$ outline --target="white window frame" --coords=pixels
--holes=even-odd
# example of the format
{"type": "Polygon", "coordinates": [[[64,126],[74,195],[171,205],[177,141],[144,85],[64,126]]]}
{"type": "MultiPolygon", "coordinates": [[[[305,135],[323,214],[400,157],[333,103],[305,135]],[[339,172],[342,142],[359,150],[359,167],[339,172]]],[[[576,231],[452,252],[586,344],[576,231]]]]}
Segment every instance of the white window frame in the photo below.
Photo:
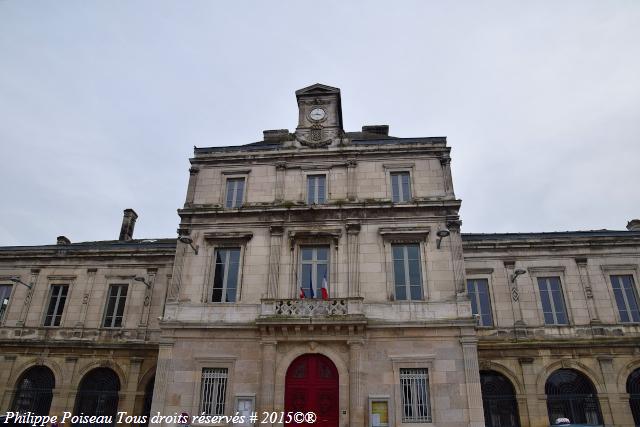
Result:
{"type": "MultiPolygon", "coordinates": [[[[486,281],[487,285],[487,289],[489,302],[489,310],[491,317],[492,323],[488,325],[482,324],[482,315],[483,314],[479,313],[479,321],[477,326],[481,328],[493,328],[496,323],[496,318],[493,307],[494,307],[493,295],[490,276],[473,276],[467,275],[466,282],[467,292],[468,294],[468,283],[471,281],[486,281]]],[[[477,293],[477,285],[476,287],[476,306],[480,309],[480,299],[477,293]]],[[[471,295],[468,296],[471,298],[471,295]]]]}
{"type": "Polygon", "coordinates": [[[241,231],[227,230],[229,231],[212,232],[204,233],[203,240],[205,241],[206,255],[207,260],[202,285],[202,291],[201,302],[207,304],[223,304],[228,305],[241,302],[242,300],[243,282],[245,258],[248,243],[253,238],[253,233],[245,231],[241,231]],[[230,248],[240,248],[240,259],[235,302],[212,302],[213,291],[215,270],[215,257],[217,249],[228,249],[230,248]]]}
{"type": "Polygon", "coordinates": [[[239,245],[230,243],[227,245],[219,245],[214,248],[213,253],[210,263],[211,263],[211,278],[209,298],[208,302],[215,303],[219,303],[232,304],[238,302],[240,299],[241,277],[244,251],[243,249],[243,245],[239,245]],[[218,251],[223,250],[230,250],[232,249],[238,249],[239,251],[238,270],[237,277],[235,301],[229,302],[225,302],[228,287],[227,285],[229,262],[229,257],[226,257],[224,269],[227,274],[225,274],[222,290],[222,296],[221,301],[212,301],[215,278],[216,268],[215,268],[218,251]]]}
{"type": "Polygon", "coordinates": [[[395,263],[393,257],[393,247],[403,247],[403,265],[405,282],[404,285],[406,298],[398,301],[425,301],[423,276],[422,272],[423,268],[423,257],[420,242],[399,242],[391,244],[391,253],[392,269],[393,287],[394,295],[397,301],[396,289],[397,285],[395,282],[395,263]],[[408,252],[408,246],[416,246],[418,250],[418,255],[421,259],[418,259],[419,275],[421,281],[420,286],[421,293],[420,298],[416,299],[412,298],[411,294],[409,261],[408,252]]]}
{"type": "MultiPolygon", "coordinates": [[[[225,209],[237,209],[245,205],[248,200],[249,176],[251,171],[243,169],[244,170],[221,170],[221,178],[220,205],[225,209]],[[242,199],[240,202],[239,206],[229,207],[226,206],[226,198],[228,189],[229,181],[235,179],[244,179],[244,190],[242,199]]],[[[234,193],[234,201],[237,194],[237,189],[234,193]]]]}
{"type": "MultiPolygon", "coordinates": [[[[303,277],[302,273],[303,269],[303,264],[312,264],[312,281],[311,286],[314,291],[314,295],[313,299],[322,299],[321,287],[323,283],[315,283],[317,280],[317,267],[319,263],[317,261],[317,248],[326,248],[328,253],[326,262],[327,270],[327,290],[330,296],[332,295],[331,290],[331,250],[332,248],[330,244],[319,243],[315,244],[303,244],[298,246],[298,289],[302,288],[302,283],[303,277]],[[302,255],[302,251],[306,248],[314,248],[314,258],[310,261],[304,262],[302,255]]],[[[306,295],[305,298],[309,298],[306,295]]]]}
{"type": "MultiPolygon", "coordinates": [[[[570,301],[567,297],[568,284],[566,278],[564,266],[537,266],[535,267],[528,267],[527,270],[529,274],[534,297],[537,310],[538,324],[542,326],[551,328],[566,327],[574,325],[574,321],[572,313],[572,308],[570,301]],[[566,312],[567,320],[567,324],[546,324],[544,317],[544,311],[542,303],[542,298],[537,279],[542,277],[558,277],[560,282],[560,287],[566,312]]],[[[554,311],[554,319],[556,318],[554,311]]]]}
{"type": "Polygon", "coordinates": [[[535,277],[535,281],[534,285],[539,296],[540,300],[540,307],[542,311],[542,322],[547,326],[569,326],[570,324],[568,309],[566,302],[566,300],[562,278],[558,275],[540,275],[535,277]],[[559,283],[559,287],[562,301],[564,305],[564,309],[567,322],[565,323],[559,323],[557,315],[557,307],[549,289],[550,282],[548,280],[553,278],[557,278],[559,283]],[[547,323],[544,317],[544,306],[542,303],[542,298],[543,298],[539,283],[541,279],[545,279],[546,289],[549,299],[552,311],[553,323],[547,323]]]}
{"type": "Polygon", "coordinates": [[[314,173],[315,172],[310,172],[305,174],[305,201],[307,205],[323,205],[327,204],[329,200],[328,193],[328,174],[324,172],[320,172],[314,173]],[[310,202],[309,197],[309,190],[308,192],[309,184],[309,179],[323,176],[324,180],[324,201],[322,202],[317,201],[319,192],[318,191],[318,180],[315,180],[314,189],[315,198],[313,202],[310,202]]]}
{"type": "Polygon", "coordinates": [[[620,312],[615,296],[615,292],[613,288],[613,283],[612,276],[630,276],[633,282],[632,285],[632,290],[634,294],[636,301],[636,305],[640,305],[640,299],[638,289],[638,285],[636,277],[632,272],[619,273],[609,272],[608,277],[608,286],[610,286],[611,292],[613,296],[613,302],[619,323],[624,324],[636,324],[640,323],[640,322],[633,320],[629,309],[629,304],[627,296],[625,292],[622,293],[625,306],[629,315],[630,320],[627,322],[623,321],[620,312]]]}
{"type": "Polygon", "coordinates": [[[401,204],[412,203],[417,196],[416,194],[415,173],[415,163],[407,163],[397,164],[383,164],[383,168],[385,169],[387,188],[387,199],[395,204],[401,204]],[[410,198],[405,201],[393,202],[393,191],[392,174],[397,173],[409,173],[410,198]]]}
{"type": "Polygon", "coordinates": [[[640,275],[640,264],[605,264],[600,266],[602,275],[602,279],[609,295],[611,307],[613,311],[617,323],[621,325],[636,325],[639,323],[629,322],[623,322],[618,308],[610,276],[613,275],[632,275],[634,280],[634,286],[637,297],[640,297],[640,292],[638,278],[640,275]]]}
{"type": "MultiPolygon", "coordinates": [[[[49,289],[46,301],[44,305],[44,310],[42,323],[43,327],[47,327],[55,328],[64,326],[64,321],[65,315],[68,311],[68,306],[70,298],[71,292],[71,283],[52,283],[49,285],[49,289]],[[58,325],[50,324],[52,325],[47,325],[46,323],[48,315],[48,310],[51,303],[51,299],[53,296],[53,288],[56,286],[67,286],[67,294],[65,298],[65,303],[62,309],[62,313],[60,315],[60,324],[58,325]]],[[[57,309],[60,302],[60,298],[57,298],[56,305],[54,309],[53,322],[55,324],[55,313],[57,309]]]]}
{"type": "MultiPolygon", "coordinates": [[[[0,285],[5,286],[9,286],[10,291],[9,292],[8,300],[7,305],[4,312],[0,313],[0,326],[4,326],[9,310],[9,308],[13,299],[13,295],[15,291],[16,287],[13,283],[4,283],[4,282],[3,278],[0,278],[0,285]]],[[[1,305],[2,301],[0,301],[1,305]]]]}
{"type": "MultiPolygon", "coordinates": [[[[127,304],[127,300],[129,300],[129,293],[132,286],[130,282],[121,282],[119,283],[108,283],[106,295],[106,299],[104,311],[102,318],[101,325],[102,328],[111,329],[118,329],[125,328],[125,326],[127,315],[127,307],[131,304],[127,304]],[[120,326],[113,326],[115,318],[115,314],[119,305],[114,306],[114,315],[112,315],[112,320],[109,326],[105,325],[106,319],[108,316],[108,309],[111,290],[112,286],[126,286],[127,288],[126,292],[124,296],[124,305],[121,324],[120,326]]],[[[118,298],[118,304],[119,302],[121,298],[118,298]]]]}

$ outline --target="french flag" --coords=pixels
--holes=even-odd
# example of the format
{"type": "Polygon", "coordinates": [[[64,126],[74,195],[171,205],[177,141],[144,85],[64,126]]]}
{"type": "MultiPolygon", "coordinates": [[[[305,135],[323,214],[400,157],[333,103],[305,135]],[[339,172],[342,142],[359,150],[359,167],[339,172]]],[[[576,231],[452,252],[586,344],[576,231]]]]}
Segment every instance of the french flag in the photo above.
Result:
{"type": "Polygon", "coordinates": [[[326,274],[323,278],[321,290],[322,294],[322,298],[323,300],[327,300],[329,298],[328,291],[328,286],[326,276],[326,274]]]}
{"type": "Polygon", "coordinates": [[[301,299],[304,299],[305,297],[305,295],[303,287],[301,285],[300,290],[299,298],[301,299]]]}

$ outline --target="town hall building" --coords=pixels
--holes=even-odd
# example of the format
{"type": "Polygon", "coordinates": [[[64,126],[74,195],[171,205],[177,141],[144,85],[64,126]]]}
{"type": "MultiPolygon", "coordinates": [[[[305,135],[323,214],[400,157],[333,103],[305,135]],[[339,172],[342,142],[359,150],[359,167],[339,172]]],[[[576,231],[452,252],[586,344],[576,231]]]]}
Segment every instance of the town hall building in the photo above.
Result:
{"type": "Polygon", "coordinates": [[[235,425],[299,425],[369,427],[545,427],[560,417],[585,425],[640,426],[640,320],[638,282],[640,263],[640,220],[631,220],[625,230],[490,234],[461,234],[460,202],[453,189],[450,148],[445,137],[398,138],[389,135],[388,125],[363,126],[357,133],[343,129],[340,89],[317,83],[296,92],[299,115],[295,130],[265,130],[261,141],[239,146],[195,148],[176,239],[133,239],[137,213],[125,209],[119,240],[73,243],[62,235],[54,246],[0,247],[0,412],[111,414],[121,410],[136,415],[158,414],[226,415],[259,413],[259,420],[235,425]],[[262,418],[270,412],[314,412],[315,422],[262,418]]]}

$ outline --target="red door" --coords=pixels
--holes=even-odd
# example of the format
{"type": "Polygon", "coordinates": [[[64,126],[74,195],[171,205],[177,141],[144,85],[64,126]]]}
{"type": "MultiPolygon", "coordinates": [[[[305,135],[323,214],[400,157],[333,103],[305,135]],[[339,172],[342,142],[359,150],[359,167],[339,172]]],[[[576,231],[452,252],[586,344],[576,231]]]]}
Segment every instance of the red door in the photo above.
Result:
{"type": "Polygon", "coordinates": [[[317,417],[316,423],[291,423],[286,425],[293,426],[337,427],[339,420],[339,386],[337,369],[331,360],[323,355],[315,354],[305,354],[294,360],[287,370],[285,388],[285,412],[314,412],[317,417]]]}

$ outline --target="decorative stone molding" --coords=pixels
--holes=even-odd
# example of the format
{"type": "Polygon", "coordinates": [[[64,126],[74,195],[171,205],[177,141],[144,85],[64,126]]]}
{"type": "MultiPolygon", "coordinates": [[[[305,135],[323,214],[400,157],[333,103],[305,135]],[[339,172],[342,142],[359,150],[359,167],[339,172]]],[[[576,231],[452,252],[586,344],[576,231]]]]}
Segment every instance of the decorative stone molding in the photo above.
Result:
{"type": "Polygon", "coordinates": [[[237,242],[243,244],[245,244],[254,237],[252,232],[236,231],[230,231],[226,232],[206,232],[203,236],[205,241],[212,242],[222,242],[226,243],[231,242],[237,242]]]}
{"type": "Polygon", "coordinates": [[[292,251],[295,247],[296,242],[308,243],[316,243],[324,241],[326,243],[333,242],[337,251],[339,240],[342,234],[342,229],[326,229],[324,230],[291,230],[288,234],[290,248],[292,251]]]}
{"type": "Polygon", "coordinates": [[[382,227],[378,229],[379,235],[385,240],[393,242],[396,241],[426,241],[427,238],[431,230],[431,227],[382,227]]]}

